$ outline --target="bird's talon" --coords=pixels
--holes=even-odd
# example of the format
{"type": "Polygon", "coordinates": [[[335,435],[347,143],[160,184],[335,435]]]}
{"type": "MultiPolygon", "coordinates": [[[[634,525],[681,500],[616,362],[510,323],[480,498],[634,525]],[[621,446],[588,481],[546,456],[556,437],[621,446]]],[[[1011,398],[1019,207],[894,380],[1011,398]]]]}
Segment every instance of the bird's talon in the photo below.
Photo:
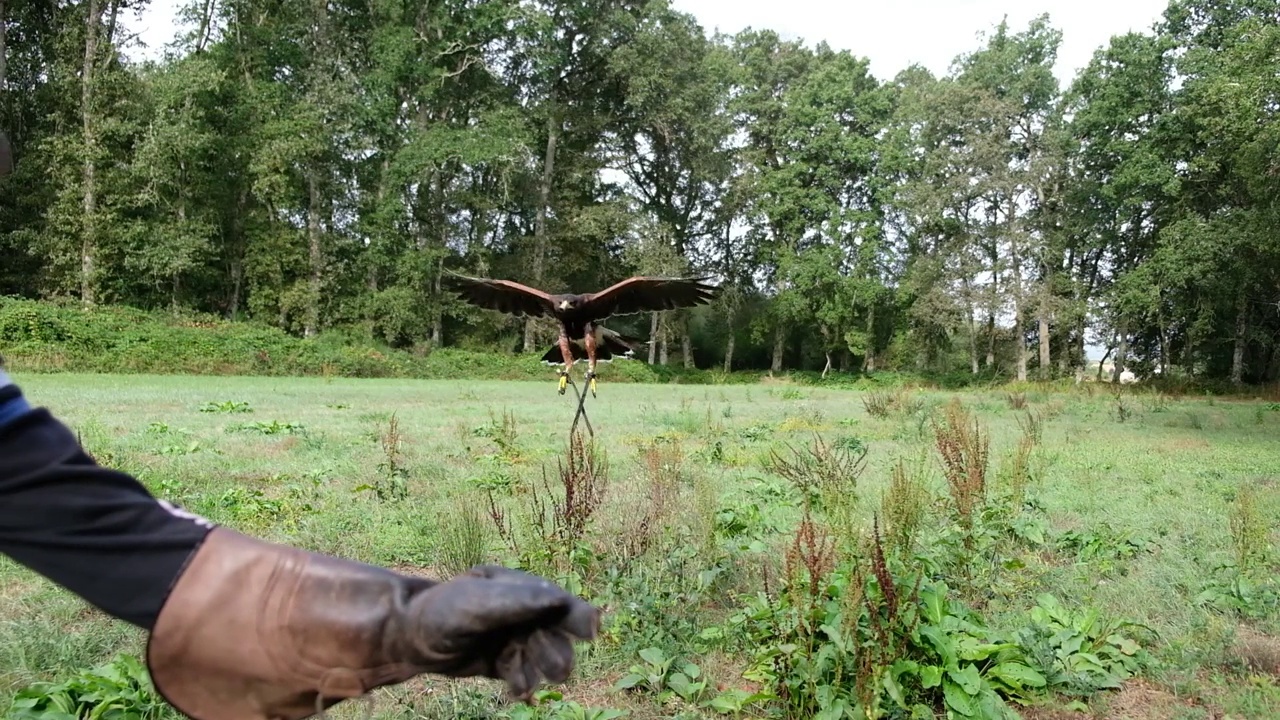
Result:
{"type": "Polygon", "coordinates": [[[594,372],[588,372],[587,374],[588,386],[591,392],[593,397],[596,397],[596,376],[594,372]]]}
{"type": "Polygon", "coordinates": [[[563,395],[566,391],[568,380],[568,374],[565,372],[561,372],[559,379],[559,385],[558,392],[563,395]]]}

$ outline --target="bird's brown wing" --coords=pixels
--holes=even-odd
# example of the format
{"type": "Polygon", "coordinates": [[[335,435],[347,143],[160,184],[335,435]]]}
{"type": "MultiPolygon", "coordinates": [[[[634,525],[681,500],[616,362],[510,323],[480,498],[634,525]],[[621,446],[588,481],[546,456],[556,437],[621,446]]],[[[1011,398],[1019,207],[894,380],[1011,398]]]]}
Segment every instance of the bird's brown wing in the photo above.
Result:
{"type": "Polygon", "coordinates": [[[718,295],[720,288],[706,283],[704,278],[671,278],[642,276],[629,278],[599,292],[588,295],[585,305],[594,319],[602,319],[611,315],[623,315],[651,311],[669,310],[709,303],[718,295]]]}
{"type": "Polygon", "coordinates": [[[475,278],[446,271],[441,278],[443,286],[455,292],[463,299],[475,306],[515,315],[542,316],[552,316],[554,306],[552,298],[549,294],[513,281],[475,278]]]}

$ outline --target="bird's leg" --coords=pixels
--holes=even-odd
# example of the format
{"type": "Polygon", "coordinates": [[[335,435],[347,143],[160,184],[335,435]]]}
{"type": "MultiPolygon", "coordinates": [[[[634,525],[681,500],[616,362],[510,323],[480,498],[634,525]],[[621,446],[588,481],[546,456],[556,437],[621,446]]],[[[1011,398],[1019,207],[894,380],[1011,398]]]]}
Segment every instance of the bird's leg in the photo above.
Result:
{"type": "Polygon", "coordinates": [[[596,397],[596,361],[595,352],[596,348],[595,331],[594,327],[588,323],[585,339],[585,345],[588,361],[588,369],[586,375],[587,383],[593,397],[596,397]]]}
{"type": "Polygon", "coordinates": [[[568,337],[562,329],[559,338],[559,345],[566,365],[560,373],[558,394],[564,395],[569,379],[569,373],[573,363],[573,359],[568,337]]]}

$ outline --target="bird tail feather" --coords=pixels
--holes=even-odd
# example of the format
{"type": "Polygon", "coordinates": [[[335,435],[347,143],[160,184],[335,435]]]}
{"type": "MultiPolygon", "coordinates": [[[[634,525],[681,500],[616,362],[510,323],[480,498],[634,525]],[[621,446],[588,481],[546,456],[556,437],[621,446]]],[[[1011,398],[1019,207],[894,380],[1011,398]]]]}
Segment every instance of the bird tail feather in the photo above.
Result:
{"type": "MultiPolygon", "coordinates": [[[[630,359],[638,348],[647,346],[649,342],[613,331],[603,327],[602,338],[596,347],[595,354],[597,362],[608,363],[616,357],[630,359]]],[[[559,343],[553,343],[541,358],[541,363],[554,366],[565,366],[559,343]]],[[[570,342],[570,353],[575,363],[588,360],[585,346],[576,342],[570,342]]]]}

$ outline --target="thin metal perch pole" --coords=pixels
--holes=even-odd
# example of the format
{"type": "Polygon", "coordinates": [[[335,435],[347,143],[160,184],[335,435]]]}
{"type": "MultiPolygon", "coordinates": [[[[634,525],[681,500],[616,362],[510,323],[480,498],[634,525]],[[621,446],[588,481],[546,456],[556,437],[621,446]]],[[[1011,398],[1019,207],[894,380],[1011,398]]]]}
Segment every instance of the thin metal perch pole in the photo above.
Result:
{"type": "Polygon", "coordinates": [[[594,431],[585,410],[585,399],[587,395],[586,391],[579,392],[578,387],[570,375],[568,382],[573,388],[578,398],[578,406],[570,432],[571,437],[576,430],[580,419],[586,422],[587,429],[592,437],[594,437],[594,431]]]}

